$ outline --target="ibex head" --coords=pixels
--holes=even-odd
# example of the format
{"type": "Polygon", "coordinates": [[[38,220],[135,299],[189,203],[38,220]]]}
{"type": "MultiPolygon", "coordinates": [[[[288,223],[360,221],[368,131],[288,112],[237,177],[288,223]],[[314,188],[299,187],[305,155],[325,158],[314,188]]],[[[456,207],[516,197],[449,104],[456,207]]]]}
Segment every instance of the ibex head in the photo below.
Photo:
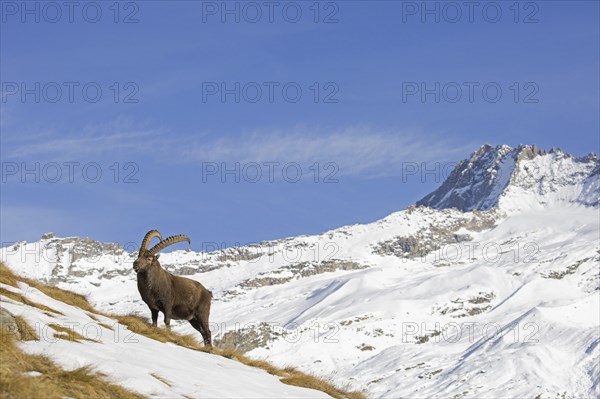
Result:
{"type": "Polygon", "coordinates": [[[140,246],[138,257],[133,264],[134,271],[138,273],[146,271],[151,266],[158,261],[158,252],[167,247],[178,242],[186,241],[191,244],[190,238],[185,235],[179,235],[171,236],[163,240],[161,234],[156,230],[150,230],[144,237],[140,246]],[[148,248],[150,241],[155,237],[160,239],[158,244],[149,249],[148,248]]]}

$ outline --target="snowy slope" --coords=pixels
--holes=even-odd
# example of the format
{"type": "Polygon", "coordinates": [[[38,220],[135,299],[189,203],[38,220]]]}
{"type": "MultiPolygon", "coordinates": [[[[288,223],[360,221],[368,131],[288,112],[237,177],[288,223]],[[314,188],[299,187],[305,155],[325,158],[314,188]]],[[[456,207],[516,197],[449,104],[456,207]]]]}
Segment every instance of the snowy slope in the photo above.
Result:
{"type": "Polygon", "coordinates": [[[44,305],[62,313],[62,315],[42,311],[34,307],[2,297],[2,306],[13,314],[23,317],[37,332],[41,340],[19,342],[20,348],[31,354],[40,354],[48,356],[64,369],[71,370],[90,365],[96,371],[105,374],[110,381],[147,396],[159,398],[214,398],[218,397],[233,398],[247,397],[274,398],[290,397],[301,398],[325,398],[330,397],[322,392],[283,384],[275,377],[263,370],[250,367],[226,358],[192,350],[168,343],[162,343],[128,331],[126,327],[109,318],[94,314],[95,321],[87,312],[49,297],[38,290],[21,282],[18,288],[0,283],[1,288],[24,295],[28,300],[44,305]],[[77,342],[54,338],[55,331],[48,324],[56,324],[70,328],[88,339],[77,342]]]}
{"type": "MultiPolygon", "coordinates": [[[[331,377],[339,384],[347,383],[373,397],[551,397],[564,394],[575,397],[597,397],[600,393],[600,296],[600,231],[598,158],[594,155],[576,158],[557,150],[547,153],[531,147],[485,146],[457,166],[451,177],[437,191],[426,197],[429,207],[411,207],[370,224],[344,227],[315,236],[302,236],[208,253],[177,251],[161,255],[161,262],[169,271],[196,279],[216,293],[211,317],[213,333],[221,345],[234,345],[251,356],[331,377]]],[[[136,256],[120,246],[76,238],[59,238],[49,235],[34,243],[18,243],[0,250],[0,258],[21,274],[87,295],[100,310],[150,316],[137,291],[131,264],[136,256]]],[[[178,331],[196,334],[186,322],[178,322],[178,331]]]]}

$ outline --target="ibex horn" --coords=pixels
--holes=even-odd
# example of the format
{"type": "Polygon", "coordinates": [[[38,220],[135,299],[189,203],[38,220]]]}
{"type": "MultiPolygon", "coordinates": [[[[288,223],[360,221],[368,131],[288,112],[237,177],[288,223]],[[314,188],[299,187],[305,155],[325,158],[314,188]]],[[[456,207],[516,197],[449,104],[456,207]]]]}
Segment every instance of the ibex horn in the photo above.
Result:
{"type": "Polygon", "coordinates": [[[153,255],[157,253],[161,250],[171,245],[179,242],[186,241],[191,245],[191,241],[189,237],[185,235],[174,235],[176,236],[171,236],[160,242],[150,249],[149,252],[153,255]]]}
{"type": "Polygon", "coordinates": [[[161,241],[162,241],[162,237],[160,233],[156,230],[150,230],[144,237],[141,243],[140,248],[140,252],[141,252],[148,249],[148,246],[151,240],[156,237],[161,241]]]}

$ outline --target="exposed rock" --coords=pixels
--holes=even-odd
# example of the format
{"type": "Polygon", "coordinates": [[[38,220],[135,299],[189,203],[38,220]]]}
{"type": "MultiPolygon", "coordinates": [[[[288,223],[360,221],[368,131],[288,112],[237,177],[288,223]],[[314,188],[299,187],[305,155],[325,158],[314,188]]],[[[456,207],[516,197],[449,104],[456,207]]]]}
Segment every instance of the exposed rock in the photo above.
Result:
{"type": "Polygon", "coordinates": [[[358,316],[351,319],[341,321],[340,324],[342,326],[348,326],[354,323],[358,323],[369,319],[373,317],[373,315],[369,314],[365,314],[367,315],[358,316]]]}
{"type": "Polygon", "coordinates": [[[214,340],[216,346],[223,349],[234,349],[244,353],[260,347],[266,347],[269,342],[284,335],[284,332],[277,331],[268,323],[262,322],[260,324],[231,331],[224,333],[222,338],[214,340]]]}
{"type": "Polygon", "coordinates": [[[491,309],[492,307],[490,303],[496,296],[494,292],[479,292],[477,295],[466,299],[457,298],[442,306],[435,306],[432,312],[434,314],[446,315],[457,318],[472,316],[485,312],[491,309]]]}
{"type": "Polygon", "coordinates": [[[381,242],[376,245],[373,252],[380,255],[391,255],[402,258],[408,258],[423,257],[433,251],[439,250],[443,246],[472,240],[471,236],[467,234],[456,234],[452,231],[433,228],[428,229],[424,228],[415,235],[406,237],[398,236],[393,239],[381,242]]]}
{"type": "Polygon", "coordinates": [[[442,372],[443,370],[441,369],[437,369],[439,370],[432,371],[428,371],[418,376],[419,379],[430,379],[434,376],[442,372]]]}
{"type": "Polygon", "coordinates": [[[320,262],[301,262],[290,267],[290,269],[293,273],[298,274],[302,277],[306,277],[319,274],[341,270],[358,270],[367,268],[370,266],[353,261],[334,259],[320,262]]]}
{"type": "MultiPolygon", "coordinates": [[[[417,364],[412,366],[405,367],[404,370],[409,370],[419,367],[419,368],[425,365],[425,363],[423,362],[421,362],[417,364]]],[[[398,369],[397,371],[399,371],[398,369]]]]}
{"type": "MultiPolygon", "coordinates": [[[[94,273],[99,273],[102,269],[94,268],[90,268],[88,264],[98,262],[103,258],[112,257],[115,261],[128,255],[124,248],[120,245],[115,243],[104,243],[93,240],[89,238],[79,238],[75,237],[63,238],[56,238],[51,232],[44,235],[48,240],[43,246],[39,248],[40,254],[46,260],[55,264],[50,275],[46,277],[45,282],[54,285],[63,282],[77,281],[78,278],[84,277],[94,273]],[[87,265],[83,268],[78,265],[83,261],[87,265]]],[[[101,276],[101,278],[111,278],[113,274],[130,274],[130,268],[118,271],[112,271],[101,276]]]]}
{"type": "Polygon", "coordinates": [[[87,238],[82,239],[77,239],[72,243],[74,244],[71,249],[71,261],[75,262],[79,259],[96,259],[103,255],[109,255],[116,256],[124,254],[124,249],[121,245],[114,243],[103,243],[87,238]]]}
{"type": "Polygon", "coordinates": [[[431,339],[430,338],[438,336],[441,334],[441,331],[435,330],[430,334],[426,334],[421,336],[417,336],[416,339],[415,344],[423,344],[429,341],[431,339]]]}
{"type": "Polygon", "coordinates": [[[7,310],[3,308],[0,308],[0,334],[6,334],[14,336],[17,340],[21,340],[21,335],[18,324],[14,316],[7,310]]]}
{"type": "Polygon", "coordinates": [[[459,233],[459,230],[464,229],[470,231],[477,232],[492,228],[499,217],[500,213],[496,211],[492,211],[484,212],[474,211],[471,217],[458,218],[444,224],[442,220],[436,225],[429,225],[423,227],[413,235],[405,236],[397,236],[391,239],[377,243],[373,248],[373,253],[381,255],[390,255],[402,258],[413,258],[422,257],[447,245],[456,244],[467,241],[471,241],[472,237],[466,233],[459,233]]]}
{"type": "Polygon", "coordinates": [[[588,157],[595,160],[598,164],[596,167],[584,181],[582,191],[578,199],[578,202],[586,206],[592,206],[596,207],[600,206],[600,163],[598,163],[598,159],[594,154],[590,154],[588,157]]]}
{"type": "Polygon", "coordinates": [[[591,260],[593,258],[589,257],[580,260],[571,265],[569,265],[566,269],[558,271],[551,271],[547,273],[541,273],[541,277],[545,278],[556,279],[561,279],[568,275],[575,274],[580,265],[591,260]]]}
{"type": "Polygon", "coordinates": [[[265,286],[277,285],[286,283],[294,279],[306,277],[319,274],[341,270],[358,270],[368,268],[368,265],[358,263],[354,261],[335,259],[320,262],[310,261],[305,261],[288,265],[274,271],[262,273],[252,279],[246,280],[238,285],[242,288],[255,288],[265,286]],[[287,274],[282,277],[278,277],[279,274],[287,274]]]}
{"type": "Polygon", "coordinates": [[[128,276],[134,274],[133,268],[129,268],[125,269],[113,269],[102,273],[97,277],[100,279],[111,279],[118,276],[128,276]]]}
{"type": "Polygon", "coordinates": [[[371,351],[375,349],[376,348],[371,345],[367,345],[369,344],[362,343],[362,344],[355,347],[362,351],[371,351]]]}
{"type": "Polygon", "coordinates": [[[242,288],[256,288],[266,286],[270,286],[283,284],[291,281],[294,277],[285,277],[281,278],[273,277],[258,277],[253,279],[244,281],[238,285],[242,288]]]}
{"type": "Polygon", "coordinates": [[[417,202],[417,205],[423,205],[439,209],[448,208],[455,208],[465,211],[474,209],[487,210],[497,205],[497,199],[491,194],[495,191],[501,192],[509,182],[509,178],[501,179],[505,162],[514,164],[518,154],[512,154],[513,149],[508,146],[502,146],[492,147],[486,144],[471,155],[470,159],[459,162],[448,178],[438,189],[417,202]]]}
{"type": "Polygon", "coordinates": [[[226,262],[230,261],[235,262],[244,261],[248,261],[260,258],[263,254],[258,251],[256,252],[252,252],[245,248],[228,248],[223,250],[222,250],[216,259],[220,262],[226,262]]]}

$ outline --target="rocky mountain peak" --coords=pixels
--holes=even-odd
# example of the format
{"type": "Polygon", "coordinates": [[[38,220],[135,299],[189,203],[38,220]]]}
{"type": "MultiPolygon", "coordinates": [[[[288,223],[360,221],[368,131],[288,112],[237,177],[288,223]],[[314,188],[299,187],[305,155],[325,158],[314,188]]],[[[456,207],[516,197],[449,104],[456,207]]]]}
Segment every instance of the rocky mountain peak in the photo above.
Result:
{"type": "Polygon", "coordinates": [[[558,148],[552,148],[549,152],[534,145],[521,145],[515,148],[505,145],[493,146],[485,144],[472,154],[469,158],[459,162],[449,177],[438,189],[421,199],[417,204],[438,209],[455,208],[465,211],[478,210],[488,210],[496,207],[513,208],[534,203],[543,205],[556,201],[576,202],[597,207],[600,189],[597,183],[599,159],[593,152],[582,158],[576,158],[558,148]]]}

